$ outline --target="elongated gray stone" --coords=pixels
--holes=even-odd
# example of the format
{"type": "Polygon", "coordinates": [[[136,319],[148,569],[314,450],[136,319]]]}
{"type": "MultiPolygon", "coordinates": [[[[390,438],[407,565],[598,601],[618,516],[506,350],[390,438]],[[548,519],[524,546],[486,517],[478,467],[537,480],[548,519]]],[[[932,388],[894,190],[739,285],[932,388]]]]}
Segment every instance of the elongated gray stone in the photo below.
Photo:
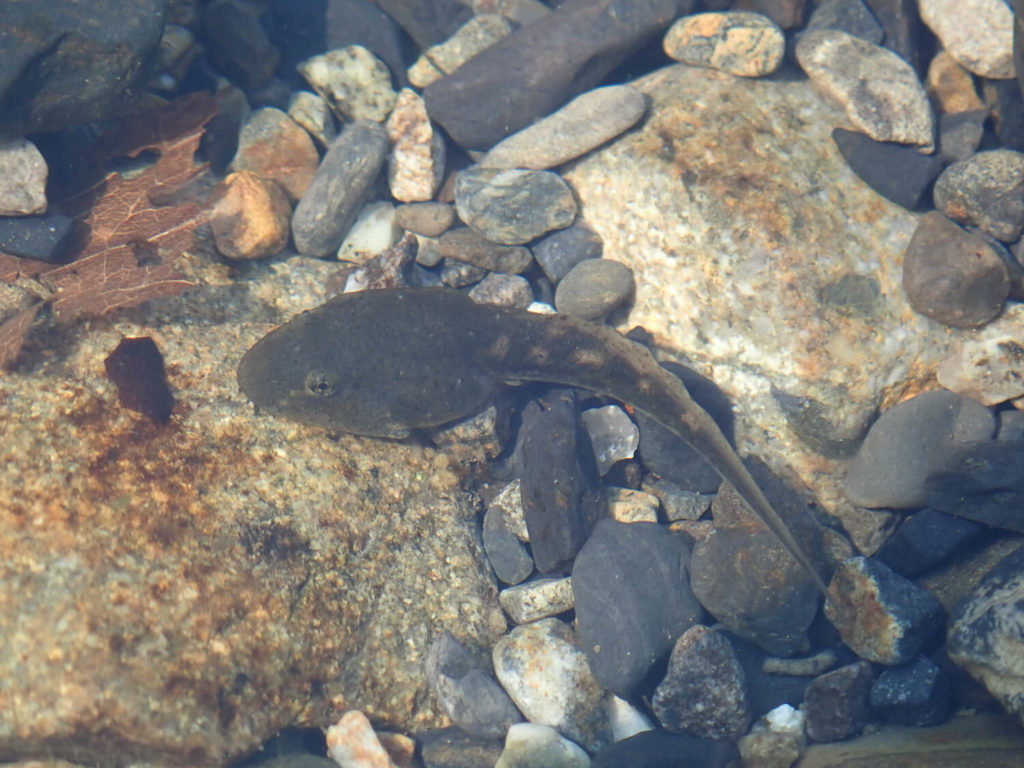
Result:
{"type": "Polygon", "coordinates": [[[479,162],[480,167],[517,168],[541,170],[552,168],[581,155],[611,139],[633,126],[645,113],[646,101],[640,92],[625,84],[595,89],[580,95],[551,115],[505,139],[491,149],[479,162]]]}
{"type": "Polygon", "coordinates": [[[876,140],[913,144],[929,149],[933,146],[935,127],[933,113],[924,89],[911,65],[891,51],[839,30],[817,30],[803,35],[796,47],[797,59],[814,84],[842,105],[850,121],[858,128],[876,140]]]}
{"type": "Polygon", "coordinates": [[[454,73],[429,85],[424,92],[428,112],[458,144],[471,149],[484,149],[557,108],[569,98],[596,85],[615,66],[657,32],[667,27],[677,16],[693,7],[691,0],[568,0],[546,17],[517,30],[467,62],[454,73]]]}
{"type": "Polygon", "coordinates": [[[304,255],[323,257],[331,255],[339,247],[368,195],[371,186],[384,164],[388,149],[388,141],[385,129],[381,124],[368,120],[360,120],[348,125],[331,145],[313,179],[296,208],[292,218],[292,232],[297,250],[304,255]]]}

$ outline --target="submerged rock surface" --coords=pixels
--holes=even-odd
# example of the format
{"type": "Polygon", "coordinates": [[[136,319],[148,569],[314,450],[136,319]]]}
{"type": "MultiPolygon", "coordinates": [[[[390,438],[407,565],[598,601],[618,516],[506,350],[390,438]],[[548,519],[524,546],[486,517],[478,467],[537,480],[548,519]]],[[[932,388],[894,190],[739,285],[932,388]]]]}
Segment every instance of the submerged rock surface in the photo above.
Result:
{"type": "Polygon", "coordinates": [[[845,458],[829,458],[810,446],[854,444],[877,411],[925,387],[947,347],[950,333],[910,310],[900,286],[903,256],[918,217],[879,196],[849,170],[829,136],[834,126],[849,126],[842,112],[819,97],[809,83],[780,75],[770,80],[743,79],[680,64],[660,70],[631,84],[652,99],[645,124],[571,166],[564,174],[581,201],[585,218],[604,240],[605,251],[635,270],[638,298],[622,329],[642,323],[664,347],[688,358],[726,392],[737,406],[739,450],[759,454],[783,477],[796,475],[829,511],[838,515],[858,546],[871,552],[880,544],[889,514],[853,508],[841,490],[845,458]],[[799,398],[818,418],[801,421],[779,403],[779,394],[799,398]]]}

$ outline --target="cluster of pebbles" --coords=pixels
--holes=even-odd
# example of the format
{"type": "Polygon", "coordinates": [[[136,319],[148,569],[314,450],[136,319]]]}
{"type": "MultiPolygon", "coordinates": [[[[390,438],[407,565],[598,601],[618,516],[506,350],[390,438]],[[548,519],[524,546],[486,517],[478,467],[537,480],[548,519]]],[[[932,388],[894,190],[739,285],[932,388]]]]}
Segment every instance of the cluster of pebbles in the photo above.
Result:
{"type": "MultiPolygon", "coordinates": [[[[172,95],[193,78],[200,40],[216,70],[221,115],[210,131],[231,136],[209,221],[216,250],[227,260],[266,260],[288,251],[345,262],[340,290],[439,285],[465,289],[474,300],[606,321],[642,291],[627,265],[602,255],[602,244],[559,169],[643,122],[649,104],[639,89],[604,81],[632,53],[650,62],[653,34],[669,59],[746,78],[807,75],[823,95],[841,104],[853,130],[837,127],[832,138],[853,171],[885,198],[922,214],[902,265],[905,294],[915,311],[953,328],[981,329],[1024,298],[1024,273],[1018,260],[1024,216],[1021,98],[1014,77],[1012,11],[1002,0],[892,2],[827,0],[804,18],[802,2],[736,2],[737,10],[697,12],[690,2],[564,2],[554,10],[535,0],[478,2],[474,11],[452,4],[460,28],[441,42],[409,3],[382,3],[423,51],[406,69],[388,18],[377,12],[359,21],[366,39],[293,62],[310,89],[294,89],[273,72],[294,53],[260,25],[257,10],[232,0],[216,0],[192,24],[167,26],[155,86],[172,95]],[[625,23],[611,23],[613,6],[628,6],[625,23]]],[[[408,737],[377,734],[363,713],[351,711],[327,731],[328,754],[341,766],[526,766],[707,765],[786,766],[800,758],[807,746],[855,737],[872,723],[939,726],[958,708],[980,703],[964,668],[1007,710],[1021,718],[1020,653],[1004,644],[1024,623],[1016,604],[1024,578],[1024,554],[1010,553],[959,606],[937,598],[926,576],[965,547],[1024,530],[1024,432],[1021,342],[991,339],[991,373],[975,400],[943,389],[922,394],[887,410],[866,435],[844,485],[854,504],[915,512],[873,557],[859,556],[840,532],[814,525],[808,506],[760,464],[750,467],[768,496],[835,572],[824,610],[792,560],[735,496],[691,451],[619,405],[552,389],[522,408],[510,482],[490,491],[481,536],[513,629],[493,647],[489,665],[457,641],[458,627],[434,640],[424,673],[455,728],[408,737]]],[[[45,210],[45,162],[30,141],[20,139],[0,151],[0,167],[27,169],[0,179],[0,214],[16,218],[45,210]]],[[[727,429],[728,407],[710,383],[681,366],[674,370],[727,429]]],[[[494,413],[438,434],[438,442],[493,438],[494,413]]],[[[939,382],[952,387],[958,370],[939,371],[939,382]]]]}

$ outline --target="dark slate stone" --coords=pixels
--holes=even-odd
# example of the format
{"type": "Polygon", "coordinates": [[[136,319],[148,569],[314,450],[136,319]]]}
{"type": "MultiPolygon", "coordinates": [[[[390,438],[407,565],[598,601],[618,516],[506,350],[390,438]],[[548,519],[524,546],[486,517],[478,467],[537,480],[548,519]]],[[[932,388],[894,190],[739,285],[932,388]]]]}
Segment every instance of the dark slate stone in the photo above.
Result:
{"type": "Polygon", "coordinates": [[[1018,410],[1006,410],[998,412],[998,424],[997,439],[1002,442],[1007,443],[1012,443],[1024,441],[1024,411],[1018,410]]]}
{"type": "Polygon", "coordinates": [[[890,723],[919,727],[938,725],[947,719],[949,708],[950,682],[948,676],[926,656],[918,655],[909,663],[884,670],[873,683],[870,691],[869,702],[872,709],[890,723]]]}
{"type": "Polygon", "coordinates": [[[735,739],[747,732],[751,718],[743,670],[731,645],[724,635],[708,627],[697,625],[686,631],[674,646],[665,677],[657,687],[651,702],[652,709],[659,722],[668,730],[694,734],[713,739],[735,739]]]}
{"type": "Polygon", "coordinates": [[[879,142],[859,132],[836,128],[832,132],[833,139],[850,168],[873,189],[884,197],[910,210],[918,209],[927,192],[943,168],[943,160],[937,155],[924,155],[912,146],[890,142],[879,142]]]}
{"type": "Polygon", "coordinates": [[[872,12],[859,0],[827,0],[814,10],[804,31],[812,31],[818,29],[833,29],[845,32],[875,44],[881,44],[884,37],[883,29],[872,12]]]}
{"type": "Polygon", "coordinates": [[[1024,533],[1024,441],[992,441],[964,447],[954,453],[927,479],[925,484],[929,506],[986,525],[1024,533]]]}
{"type": "Polygon", "coordinates": [[[903,664],[912,658],[941,633],[946,613],[933,595],[898,574],[883,563],[873,558],[858,556],[845,559],[837,569],[830,585],[830,597],[825,606],[825,614],[835,626],[846,645],[863,659],[887,665],[903,664]]]}
{"type": "Polygon", "coordinates": [[[333,256],[343,240],[370,191],[385,161],[389,146],[387,135],[382,124],[368,120],[358,120],[348,124],[332,143],[308,188],[299,202],[292,217],[292,234],[297,250],[304,255],[322,257],[333,256]]]}
{"type": "Polygon", "coordinates": [[[609,71],[694,5],[690,0],[568,0],[544,18],[521,28],[466,62],[460,69],[428,86],[423,93],[429,115],[446,129],[453,140],[465,148],[483,150],[505,137],[547,115],[574,96],[597,85],[609,71]]]}
{"type": "Polygon", "coordinates": [[[576,398],[572,390],[557,389],[527,404],[522,413],[521,490],[524,514],[534,560],[539,571],[545,574],[567,565],[581,548],[597,522],[607,514],[607,505],[590,442],[580,420],[576,398]]]}
{"type": "Polygon", "coordinates": [[[907,578],[912,578],[940,565],[957,551],[984,536],[988,529],[981,524],[933,509],[925,509],[907,517],[896,531],[876,553],[876,557],[897,572],[907,578]]]}
{"type": "MultiPolygon", "coordinates": [[[[862,421],[844,424],[836,424],[828,407],[812,397],[791,395],[772,386],[772,394],[786,418],[787,424],[800,438],[807,445],[816,452],[828,458],[848,458],[856,452],[868,427],[867,417],[862,421]]],[[[855,314],[858,308],[868,308],[879,299],[877,282],[870,278],[852,275],[846,275],[835,283],[823,287],[821,293],[823,300],[844,314],[855,314]]]]}
{"type": "Polygon", "coordinates": [[[174,404],[174,399],[167,382],[163,358],[154,341],[150,337],[123,338],[115,350],[105,359],[105,369],[108,377],[117,387],[120,402],[123,407],[142,414],[159,424],[164,424],[169,421],[174,404]]]}
{"type": "Polygon", "coordinates": [[[961,112],[940,114],[938,128],[938,152],[945,161],[954,162],[968,158],[977,151],[984,135],[984,125],[988,117],[988,110],[979,109],[961,112]]]}
{"type": "Polygon", "coordinates": [[[739,759],[739,753],[733,742],[709,740],[686,734],[675,734],[662,730],[644,731],[602,749],[592,760],[592,768],[675,768],[719,768],[739,759]]]}
{"type": "Polygon", "coordinates": [[[865,0],[866,4],[884,31],[883,45],[896,53],[913,66],[916,71],[921,74],[925,63],[921,51],[924,28],[917,11],[917,0],[865,0]]]}
{"type": "Polygon", "coordinates": [[[166,16],[167,0],[91,0],[87,3],[74,3],[63,0],[32,0],[28,2],[4,2],[0,14],[0,114],[0,134],[20,135],[56,131],[72,126],[119,117],[148,86],[166,16]]]}
{"type": "Polygon", "coordinates": [[[62,263],[67,257],[72,242],[74,219],[58,213],[48,213],[40,216],[12,217],[0,217],[0,252],[19,257],[33,259],[53,263],[62,263]]]}
{"type": "Polygon", "coordinates": [[[598,523],[592,535],[575,559],[572,574],[577,624],[589,665],[596,679],[606,688],[624,697],[630,695],[656,662],[667,654],[678,637],[701,618],[702,610],[690,590],[688,580],[689,549],[682,536],[672,533],[665,527],[651,523],[622,523],[606,518],[598,523]]]}
{"type": "MultiPolygon", "coordinates": [[[[769,529],[750,511],[749,507],[731,487],[724,485],[711,505],[716,529],[695,544],[691,566],[691,585],[695,596],[708,611],[731,631],[756,643],[773,655],[788,656],[809,648],[807,631],[814,619],[819,605],[817,588],[801,565],[792,557],[769,529]]],[[[801,496],[788,487],[760,462],[747,462],[751,473],[768,499],[812,558],[821,551],[821,532],[801,496]]]]}
{"type": "Polygon", "coordinates": [[[845,489],[851,501],[858,505],[873,508],[884,507],[907,509],[927,506],[925,479],[939,468],[948,455],[962,445],[990,439],[995,431],[995,420],[990,410],[976,401],[945,390],[936,390],[924,393],[894,406],[881,415],[873,425],[849,467],[845,481],[845,489]]]}
{"type": "Polygon", "coordinates": [[[452,727],[417,734],[416,739],[420,746],[420,756],[423,762],[424,768],[492,768],[497,762],[503,749],[503,742],[499,740],[482,739],[469,735],[457,728],[452,727]]]}
{"type": "MultiPolygon", "coordinates": [[[[720,476],[692,447],[642,412],[637,411],[633,416],[640,430],[638,454],[647,469],[687,490],[703,493],[714,493],[722,482],[720,476]]],[[[728,399],[712,381],[687,367],[676,363],[664,363],[663,367],[675,375],[683,382],[693,399],[709,413],[729,441],[733,443],[733,417],[731,405],[728,399]]]]}
{"type": "Polygon", "coordinates": [[[475,658],[446,630],[434,640],[428,652],[425,664],[427,679],[446,713],[455,724],[471,735],[487,739],[502,739],[510,725],[521,721],[521,716],[509,697],[494,678],[486,672],[475,658]]]}
{"type": "Polygon", "coordinates": [[[374,0],[377,4],[396,21],[404,29],[420,48],[425,48],[445,40],[472,18],[473,12],[466,4],[455,0],[374,0]]]}
{"type": "Polygon", "coordinates": [[[869,698],[872,681],[872,667],[867,661],[859,661],[819,676],[812,681],[805,694],[804,705],[807,735],[810,740],[820,742],[838,741],[859,734],[867,723],[869,715],[869,698]]]}
{"type": "Polygon", "coordinates": [[[1000,117],[995,123],[997,137],[1001,145],[1006,148],[1024,152],[1024,99],[1015,81],[1010,79],[1004,80],[987,80],[994,92],[996,104],[995,111],[1000,117]]]}
{"type": "Polygon", "coordinates": [[[586,259],[600,258],[603,248],[603,241],[596,232],[583,222],[577,222],[571,226],[543,237],[532,246],[534,257],[550,281],[556,284],[577,264],[586,259]]]}
{"type": "Polygon", "coordinates": [[[201,11],[200,38],[207,54],[218,69],[246,91],[264,86],[273,75],[280,59],[280,53],[270,42],[260,22],[259,12],[253,5],[235,0],[215,0],[201,11]]]}
{"type": "Polygon", "coordinates": [[[513,585],[521,583],[532,573],[534,565],[533,560],[523,543],[512,533],[499,527],[488,527],[486,517],[482,533],[483,546],[489,563],[498,579],[508,584],[513,585]]]}

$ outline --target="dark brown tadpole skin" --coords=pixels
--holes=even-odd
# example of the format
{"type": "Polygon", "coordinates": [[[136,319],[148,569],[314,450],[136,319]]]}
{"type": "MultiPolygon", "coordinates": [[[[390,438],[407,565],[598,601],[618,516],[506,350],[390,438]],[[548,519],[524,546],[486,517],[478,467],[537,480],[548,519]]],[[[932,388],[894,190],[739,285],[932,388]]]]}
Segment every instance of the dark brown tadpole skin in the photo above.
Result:
{"type": "Polygon", "coordinates": [[[827,589],[814,563],[766,498],[713,419],[693,400],[680,380],[661,367],[647,350],[610,328],[563,315],[545,315],[476,303],[458,291],[439,287],[347,293],[292,319],[257,342],[245,355],[238,368],[239,386],[258,408],[305,424],[370,436],[402,437],[412,429],[439,425],[478,412],[502,382],[540,381],[578,387],[628,403],[652,417],[698,451],[741,496],[803,567],[823,594],[827,589]]]}
{"type": "Polygon", "coordinates": [[[117,388],[121,405],[128,409],[142,414],[159,424],[165,424],[169,421],[174,404],[173,396],[167,383],[163,357],[153,340],[149,337],[123,338],[118,347],[104,360],[107,375],[117,388]]]}

